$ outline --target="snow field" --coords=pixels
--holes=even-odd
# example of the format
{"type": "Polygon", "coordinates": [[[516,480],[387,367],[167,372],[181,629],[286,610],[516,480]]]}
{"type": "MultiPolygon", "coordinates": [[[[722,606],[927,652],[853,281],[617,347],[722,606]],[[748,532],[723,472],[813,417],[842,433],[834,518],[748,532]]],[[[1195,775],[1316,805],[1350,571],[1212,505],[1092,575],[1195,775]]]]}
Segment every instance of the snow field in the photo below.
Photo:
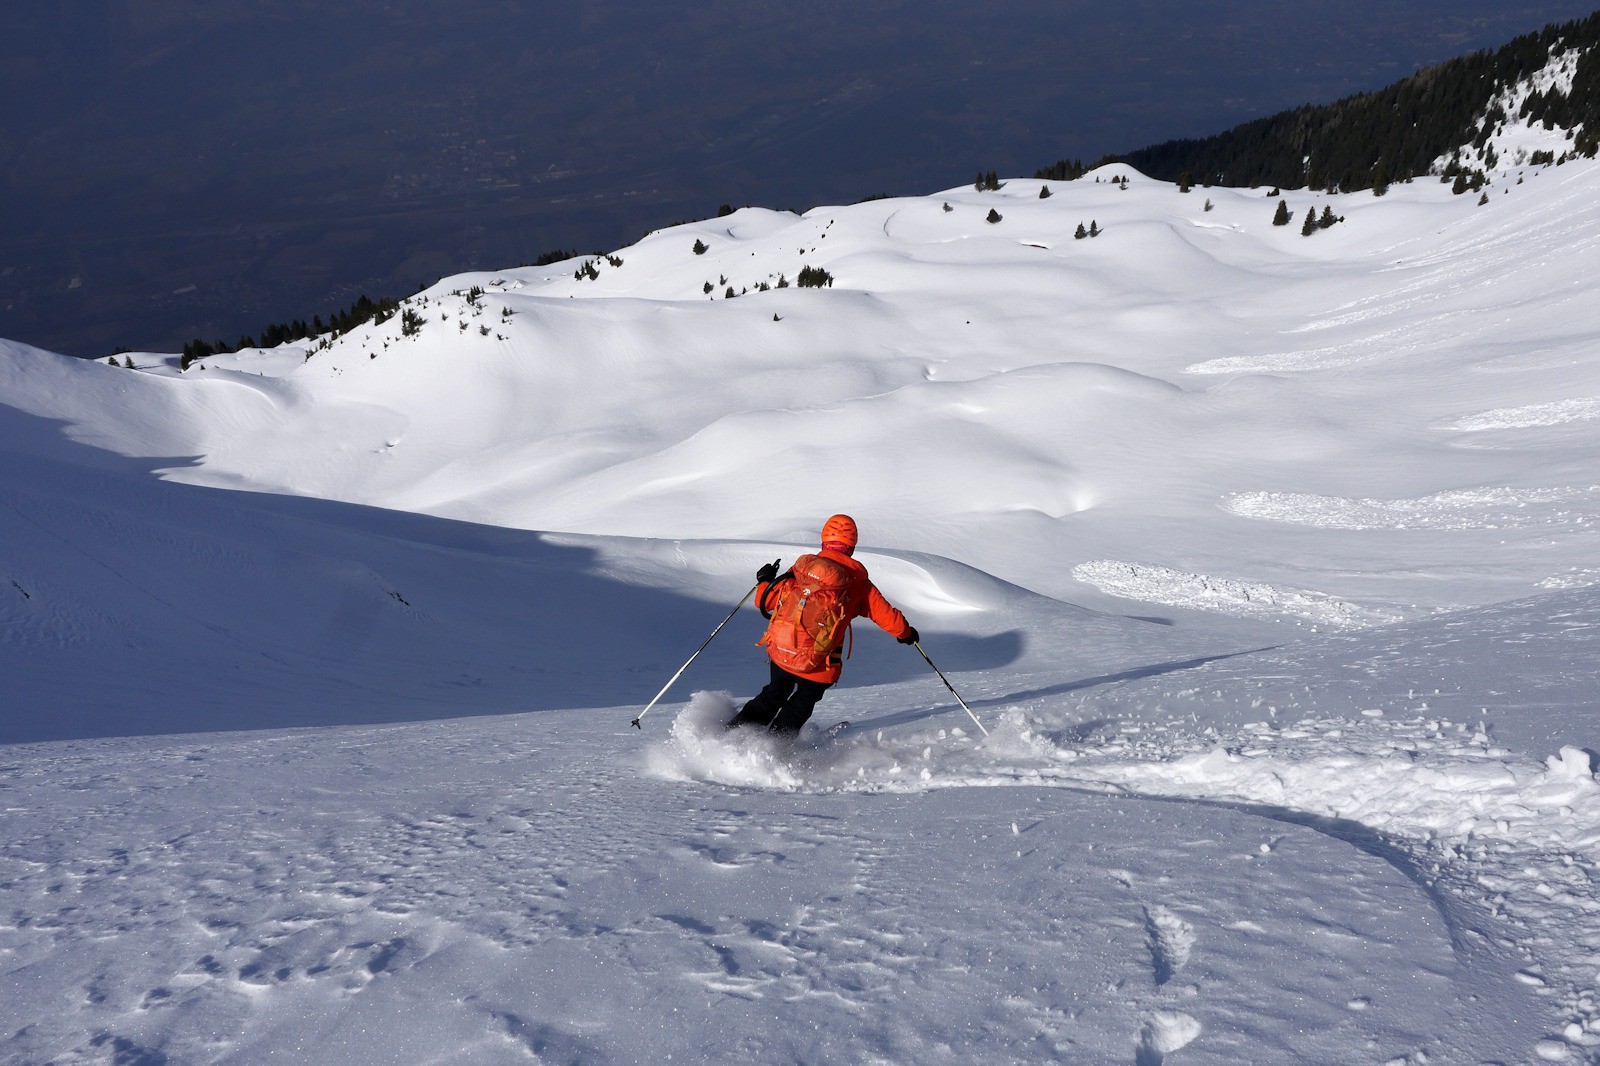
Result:
{"type": "MultiPolygon", "coordinates": [[[[84,743],[62,752],[21,748],[30,768],[12,779],[6,802],[32,811],[29,832],[6,849],[8,967],[31,975],[6,1010],[32,1020],[11,1042],[26,1058],[91,1059],[106,1053],[249,1062],[306,1049],[371,1061],[683,1058],[965,1062],[1060,1057],[1109,1062],[1334,1060],[1355,1048],[1375,1059],[1450,1046],[1473,1021],[1448,934],[1427,894],[1389,864],[1319,832],[1238,812],[1055,788],[969,789],[871,796],[715,788],[636,774],[632,730],[561,712],[502,722],[84,743]],[[425,768],[450,764],[448,783],[425,768]],[[1295,1016],[1300,1032],[1271,1021],[1295,1016]]],[[[1512,1000],[1535,994],[1514,982],[1512,1000]]]]}
{"type": "MultiPolygon", "coordinates": [[[[952,704],[936,730],[877,729],[871,716],[858,717],[839,741],[786,758],[713,727],[734,710],[726,698],[703,693],[690,702],[653,758],[656,773],[746,786],[874,794],[1013,785],[1097,790],[1236,809],[1322,833],[1387,862],[1430,896],[1462,970],[1529,988],[1560,1013],[1538,1055],[1545,1061],[1592,1058],[1600,1046],[1600,935],[1593,920],[1600,898],[1600,790],[1593,749],[1559,744],[1565,722],[1589,721],[1594,711],[1589,663],[1600,624],[1592,594],[1582,590],[1247,655],[1217,658],[1085,690],[1024,701],[972,700],[993,736],[976,739],[952,704]]],[[[1153,911],[1147,921],[1164,958],[1176,960],[1189,951],[1191,933],[1153,911]]],[[[1487,1016],[1470,1023],[1480,1031],[1496,1022],[1487,1016]]],[[[1269,857],[1276,845],[1268,839],[1258,850],[1269,857]]]]}
{"type": "Polygon", "coordinates": [[[0,1034],[15,1061],[754,1061],[1239,1063],[1588,1061],[1600,1056],[1595,679],[1595,339],[1599,168],[1587,161],[1498,182],[1486,207],[1425,181],[1377,197],[1287,194],[1296,215],[1328,202],[1346,221],[1311,238],[1271,225],[1265,190],[1175,189],[1116,167],[1038,198],[1037,181],[789,214],[754,210],[656,233],[578,281],[575,263],[452,277],[407,302],[428,321],[415,339],[391,319],[307,358],[297,349],[217,357],[181,376],[160,356],[129,372],[0,343],[0,660],[8,690],[0,725],[0,1034]],[[819,519],[841,509],[863,521],[862,558],[994,735],[982,739],[920,660],[869,627],[816,722],[853,721],[837,740],[784,750],[719,727],[764,676],[754,613],[739,616],[638,732],[626,724],[738,599],[757,564],[812,548],[819,519]],[[828,268],[834,288],[753,290],[805,265],[828,268]]]}
{"type": "MultiPolygon", "coordinates": [[[[1390,720],[1382,708],[1367,708],[1359,718],[1249,723],[1229,737],[1210,727],[1195,735],[1178,723],[1083,730],[1083,716],[1009,708],[988,722],[993,738],[978,741],[957,725],[911,738],[887,736],[866,719],[837,741],[791,751],[720,729],[736,707],[725,697],[701,693],[674,723],[671,740],[652,755],[652,768],[665,776],[785,790],[899,793],[1002,785],[1097,790],[1233,808],[1288,825],[1308,827],[1385,861],[1429,896],[1459,968],[1478,980],[1514,981],[1552,999],[1562,1014],[1559,1040],[1543,1045],[1541,1057],[1554,1061],[1591,1054],[1600,1044],[1600,941],[1591,918],[1600,902],[1600,793],[1591,753],[1567,746],[1540,765],[1518,762],[1477,726],[1433,718],[1390,720]],[[1065,729],[1041,729],[1040,720],[1064,719],[1065,729]],[[1519,968],[1494,961],[1507,955],[1524,961],[1519,968]]],[[[1194,926],[1159,904],[1151,906],[1145,919],[1158,985],[1164,985],[1187,963],[1197,941],[1194,926]]],[[[1263,858],[1274,854],[1280,838],[1268,838],[1256,848],[1263,858]]],[[[1481,1039],[1494,1020],[1482,1017],[1469,1024],[1481,1039]]],[[[1154,1046],[1167,1037],[1141,1037],[1154,1046]]]]}

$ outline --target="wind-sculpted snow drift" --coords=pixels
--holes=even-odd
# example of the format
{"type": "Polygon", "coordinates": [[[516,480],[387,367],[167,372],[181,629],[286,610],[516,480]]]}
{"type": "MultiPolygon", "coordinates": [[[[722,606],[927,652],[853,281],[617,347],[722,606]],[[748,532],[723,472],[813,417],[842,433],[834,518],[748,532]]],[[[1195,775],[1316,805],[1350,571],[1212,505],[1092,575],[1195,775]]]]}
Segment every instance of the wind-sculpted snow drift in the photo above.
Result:
{"type": "Polygon", "coordinates": [[[1586,270],[1600,231],[1600,167],[1583,162],[1497,174],[1485,205],[1424,180],[1372,197],[1283,192],[1296,216],[1328,205],[1346,221],[1310,236],[1274,225],[1267,190],[1176,189],[1116,166],[1071,183],[1025,181],[790,214],[756,209],[660,231],[605,258],[452,277],[403,302],[401,314],[316,345],[211,357],[181,373],[173,356],[134,353],[135,369],[78,362],[0,341],[0,812],[0,1033],[7,1061],[766,1061],[1226,1063],[1577,1061],[1600,1056],[1600,786],[1594,777],[1600,437],[1600,271],[1586,270]],[[766,676],[755,612],[737,614],[636,732],[627,725],[747,590],[756,565],[813,548],[819,520],[844,509],[863,525],[862,558],[992,734],[982,738],[921,659],[866,623],[815,727],[850,719],[848,732],[786,748],[721,726],[766,676]],[[827,270],[832,287],[797,288],[801,269],[827,270]]]}

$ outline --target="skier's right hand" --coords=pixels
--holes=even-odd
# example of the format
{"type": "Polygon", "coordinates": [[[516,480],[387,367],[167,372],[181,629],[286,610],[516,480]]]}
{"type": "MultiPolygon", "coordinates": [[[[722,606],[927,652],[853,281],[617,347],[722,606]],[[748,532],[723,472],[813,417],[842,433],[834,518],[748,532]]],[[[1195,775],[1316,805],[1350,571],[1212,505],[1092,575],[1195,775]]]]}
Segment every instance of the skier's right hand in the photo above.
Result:
{"type": "Polygon", "coordinates": [[[770,563],[761,565],[756,572],[757,582],[762,583],[769,584],[776,580],[779,570],[781,558],[770,563]]]}

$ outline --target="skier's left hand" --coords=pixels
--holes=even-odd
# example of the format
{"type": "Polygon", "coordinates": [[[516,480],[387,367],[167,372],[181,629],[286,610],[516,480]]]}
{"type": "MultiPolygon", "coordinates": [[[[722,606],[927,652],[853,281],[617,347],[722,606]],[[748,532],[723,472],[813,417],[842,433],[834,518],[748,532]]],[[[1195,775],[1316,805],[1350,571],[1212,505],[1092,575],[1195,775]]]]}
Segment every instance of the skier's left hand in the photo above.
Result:
{"type": "Polygon", "coordinates": [[[903,636],[897,638],[898,642],[905,645],[913,645],[918,643],[920,638],[918,632],[914,626],[908,626],[907,631],[903,636]]]}
{"type": "Polygon", "coordinates": [[[757,582],[769,584],[776,580],[779,570],[780,559],[768,564],[763,564],[756,572],[757,582]]]}

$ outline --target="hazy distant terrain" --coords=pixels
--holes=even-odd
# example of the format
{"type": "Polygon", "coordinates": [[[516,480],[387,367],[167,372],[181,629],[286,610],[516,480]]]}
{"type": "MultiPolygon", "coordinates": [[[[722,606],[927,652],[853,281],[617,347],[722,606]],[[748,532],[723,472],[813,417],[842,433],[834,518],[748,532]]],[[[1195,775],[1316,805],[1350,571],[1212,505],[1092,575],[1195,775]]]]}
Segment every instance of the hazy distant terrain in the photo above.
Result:
{"type": "Polygon", "coordinates": [[[825,0],[800,7],[727,3],[531,5],[492,0],[441,7],[416,0],[351,0],[345,4],[88,0],[61,8],[7,4],[0,26],[0,335],[79,355],[103,355],[116,345],[173,350],[193,336],[230,339],[274,321],[334,311],[362,292],[400,295],[453,270],[517,265],[553,248],[610,249],[675,219],[712,214],[723,201],[796,208],[959,184],[981,168],[1022,174],[1064,155],[1087,157],[1222,128],[1282,107],[1380,86],[1426,64],[1591,10],[1585,2],[1300,5],[1130,2],[1115,10],[1002,0],[979,6],[942,0],[860,6],[825,0]]]}

